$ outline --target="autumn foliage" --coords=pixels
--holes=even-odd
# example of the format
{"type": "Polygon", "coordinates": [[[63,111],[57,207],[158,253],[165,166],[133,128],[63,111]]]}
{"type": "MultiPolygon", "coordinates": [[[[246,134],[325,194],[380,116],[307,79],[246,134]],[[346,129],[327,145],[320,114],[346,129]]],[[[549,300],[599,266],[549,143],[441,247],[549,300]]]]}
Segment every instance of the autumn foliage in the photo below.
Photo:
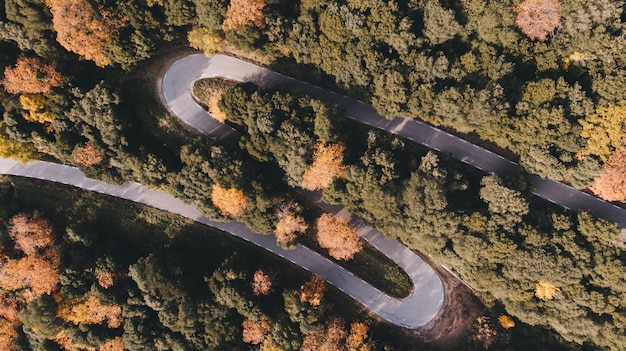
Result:
{"type": "Polygon", "coordinates": [[[243,341],[247,343],[255,344],[256,345],[261,343],[265,340],[265,336],[271,331],[269,322],[265,320],[254,321],[247,318],[242,322],[243,330],[243,341]]]}
{"type": "Polygon", "coordinates": [[[231,0],[227,10],[226,18],[224,21],[222,26],[224,31],[231,30],[237,30],[242,26],[246,25],[252,27],[256,27],[262,29],[265,27],[263,10],[265,8],[265,4],[264,0],[231,0]]]}
{"type": "Polygon", "coordinates": [[[253,277],[252,286],[253,294],[257,296],[262,295],[267,295],[271,292],[272,282],[271,278],[266,273],[259,269],[254,273],[253,277]]]}
{"type": "Polygon", "coordinates": [[[523,33],[531,39],[542,41],[546,41],[550,35],[554,32],[560,21],[561,3],[557,0],[525,0],[518,6],[513,9],[517,13],[516,24],[523,33]]]}
{"type": "Polygon", "coordinates": [[[78,164],[85,167],[102,163],[103,159],[101,154],[96,149],[94,143],[88,142],[81,146],[76,146],[72,152],[71,155],[74,161],[78,164]]]}
{"type": "Polygon", "coordinates": [[[556,286],[549,282],[544,280],[539,280],[535,285],[535,296],[540,299],[545,301],[546,300],[552,300],[556,294],[560,289],[556,286]]]}
{"type": "Polygon", "coordinates": [[[307,225],[302,217],[295,214],[291,211],[291,205],[283,205],[277,212],[278,222],[274,231],[278,244],[282,246],[287,246],[292,244],[296,240],[298,233],[303,233],[307,230],[307,225]]]}
{"type": "Polygon", "coordinates": [[[60,254],[56,247],[52,246],[54,239],[52,226],[50,222],[36,214],[32,216],[21,212],[10,219],[9,236],[13,240],[15,248],[24,254],[18,257],[11,257],[7,255],[4,245],[0,244],[0,349],[9,351],[16,350],[12,340],[18,335],[15,328],[21,325],[18,313],[26,304],[44,294],[48,294],[56,290],[60,277],[60,254]]]}
{"type": "Polygon", "coordinates": [[[37,94],[24,94],[19,96],[19,100],[22,107],[27,113],[23,114],[24,119],[31,122],[35,122],[43,124],[49,124],[57,117],[52,113],[47,110],[47,99],[43,95],[37,94]]]}
{"type": "Polygon", "coordinates": [[[335,178],[341,178],[347,168],[343,164],[343,153],[346,147],[341,144],[327,144],[320,141],[314,146],[313,161],[312,165],[303,174],[302,187],[308,190],[317,190],[325,188],[331,184],[335,178]]]}
{"type": "Polygon", "coordinates": [[[353,258],[355,254],[363,248],[363,243],[357,233],[357,229],[346,219],[336,217],[331,214],[324,214],[316,220],[317,234],[317,240],[320,246],[329,250],[329,255],[338,260],[347,260],[353,258]]]}
{"type": "Polygon", "coordinates": [[[46,219],[38,215],[31,216],[25,213],[20,213],[11,218],[10,225],[9,236],[14,240],[16,248],[21,250],[27,255],[34,255],[41,249],[50,246],[54,240],[53,233],[53,228],[51,223],[46,219]]]}
{"type": "Polygon", "coordinates": [[[308,303],[313,306],[319,306],[321,302],[325,292],[326,288],[326,281],[324,277],[316,274],[315,273],[310,280],[301,286],[299,294],[301,304],[302,303],[308,303]]]}
{"type": "Polygon", "coordinates": [[[212,204],[223,214],[235,218],[239,217],[245,211],[247,200],[242,190],[234,188],[230,188],[228,189],[224,188],[218,184],[213,184],[211,195],[212,204]]]}
{"type": "Polygon", "coordinates": [[[57,315],[64,320],[77,325],[81,323],[88,324],[100,324],[106,321],[109,328],[118,328],[122,322],[122,311],[120,307],[116,305],[111,306],[103,305],[98,297],[92,295],[87,298],[65,299],[61,299],[57,297],[59,306],[57,311],[57,315]]]}
{"type": "Polygon", "coordinates": [[[312,333],[305,336],[301,347],[301,351],[317,351],[321,350],[330,351],[340,351],[345,350],[344,344],[347,334],[344,321],[339,317],[333,317],[326,321],[325,326],[320,326],[312,333]]]}
{"type": "Polygon", "coordinates": [[[35,57],[30,57],[20,56],[17,61],[15,67],[6,67],[4,73],[5,77],[3,83],[7,92],[14,94],[26,93],[30,94],[49,93],[51,89],[62,84],[64,79],[61,74],[57,71],[55,63],[47,64],[40,59],[35,57]]]}
{"type": "Polygon", "coordinates": [[[498,320],[501,326],[505,329],[509,329],[515,327],[515,323],[511,316],[505,315],[500,315],[498,318],[498,320]]]}
{"type": "Polygon", "coordinates": [[[219,103],[221,99],[221,94],[216,94],[212,96],[211,96],[208,103],[208,111],[211,116],[212,117],[218,121],[218,122],[223,123],[226,121],[226,115],[219,107],[219,103]]]}
{"type": "Polygon", "coordinates": [[[620,201],[626,199],[626,146],[622,146],[612,154],[604,165],[602,174],[596,179],[591,187],[591,189],[596,195],[605,200],[610,201],[620,201]]]}
{"type": "Polygon", "coordinates": [[[86,0],[47,0],[47,4],[50,8],[53,17],[52,21],[53,27],[57,33],[57,41],[66,49],[94,62],[98,66],[103,67],[108,65],[112,62],[108,55],[108,48],[118,28],[125,23],[108,12],[102,11],[97,12],[90,2],[86,0]]]}

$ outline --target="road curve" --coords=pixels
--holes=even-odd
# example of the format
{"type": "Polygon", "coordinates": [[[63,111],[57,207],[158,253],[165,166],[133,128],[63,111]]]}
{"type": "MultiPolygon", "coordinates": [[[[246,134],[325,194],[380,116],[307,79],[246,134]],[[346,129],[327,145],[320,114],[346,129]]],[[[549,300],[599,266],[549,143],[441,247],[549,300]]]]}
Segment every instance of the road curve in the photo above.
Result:
{"type": "MultiPolygon", "coordinates": [[[[305,262],[305,257],[290,260],[312,272],[325,275],[327,281],[389,322],[409,328],[415,328],[425,324],[435,317],[443,305],[444,293],[443,284],[433,269],[416,254],[397,241],[386,237],[380,232],[357,219],[351,219],[357,227],[359,235],[401,267],[408,275],[413,283],[413,290],[410,296],[402,300],[391,298],[370,285],[355,277],[349,281],[343,277],[344,271],[341,267],[337,266],[331,270],[318,270],[313,262],[321,259],[320,255],[311,256],[311,262],[305,262]],[[335,277],[335,271],[340,272],[342,276],[335,277]]],[[[268,86],[293,81],[289,77],[272,72],[240,60],[231,60],[228,56],[218,55],[209,60],[203,55],[191,55],[174,62],[166,72],[160,85],[160,94],[163,103],[171,112],[193,128],[208,136],[217,137],[232,133],[233,129],[216,121],[201,107],[196,103],[191,94],[191,88],[197,79],[210,77],[222,77],[240,81],[253,81],[258,84],[268,86]]],[[[340,206],[332,206],[321,201],[320,193],[299,191],[305,196],[314,201],[327,211],[344,217],[351,218],[347,210],[340,206]]]]}
{"type": "MultiPolygon", "coordinates": [[[[300,90],[326,101],[343,106],[349,118],[406,138],[435,150],[449,154],[459,160],[485,172],[500,175],[518,174],[523,170],[518,164],[488,150],[422,122],[412,119],[398,117],[389,120],[378,114],[373,107],[354,99],[322,89],[318,87],[269,70],[239,59],[223,55],[214,55],[210,59],[201,54],[193,54],[176,61],[168,70],[162,82],[161,97],[171,111],[193,127],[208,135],[217,136],[230,128],[210,118],[206,118],[207,112],[193,102],[190,92],[193,82],[201,78],[222,77],[244,82],[251,82],[267,87],[279,84],[289,84],[300,90]]],[[[534,194],[549,201],[573,211],[588,210],[597,216],[616,223],[626,232],[626,210],[559,182],[534,176],[530,178],[535,186],[534,194]]]]}
{"type": "MultiPolygon", "coordinates": [[[[360,233],[375,246],[388,253],[393,260],[408,272],[415,285],[414,292],[405,300],[398,300],[388,296],[341,267],[315,252],[301,245],[297,245],[294,250],[286,250],[277,245],[273,236],[256,234],[252,232],[241,223],[235,221],[228,223],[211,221],[200,213],[195,205],[187,204],[164,191],[150,189],[134,182],[129,182],[119,186],[88,178],[77,168],[49,162],[39,161],[22,164],[16,160],[0,158],[0,173],[56,182],[140,203],[183,216],[239,237],[282,257],[314,273],[324,275],[330,283],[355,299],[376,314],[387,321],[406,328],[414,329],[429,322],[439,311],[443,302],[443,288],[438,277],[429,266],[422,264],[421,259],[415,260],[415,254],[396,241],[386,239],[382,234],[369,227],[360,227],[360,233]]],[[[335,212],[341,209],[335,207],[329,208],[335,212]]]]}

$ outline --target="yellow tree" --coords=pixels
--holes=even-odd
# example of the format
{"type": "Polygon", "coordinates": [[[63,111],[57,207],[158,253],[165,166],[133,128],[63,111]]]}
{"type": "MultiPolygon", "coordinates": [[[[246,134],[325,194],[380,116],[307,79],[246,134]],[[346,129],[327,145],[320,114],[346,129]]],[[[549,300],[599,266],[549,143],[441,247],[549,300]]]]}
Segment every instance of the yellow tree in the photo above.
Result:
{"type": "Polygon", "coordinates": [[[313,306],[319,306],[323,298],[326,288],[326,279],[322,276],[315,274],[312,278],[301,286],[299,294],[301,304],[302,303],[306,302],[313,306]]]}
{"type": "Polygon", "coordinates": [[[316,237],[320,246],[329,250],[329,255],[338,260],[347,260],[353,258],[355,254],[363,248],[363,243],[357,233],[357,229],[344,218],[338,218],[330,214],[324,214],[316,220],[317,233],[316,237]]]}
{"type": "Polygon", "coordinates": [[[50,92],[52,88],[61,85],[64,80],[61,74],[57,71],[55,63],[47,64],[40,59],[35,57],[30,57],[20,56],[17,61],[15,67],[6,67],[4,73],[4,79],[3,83],[7,92],[14,94],[24,93],[33,94],[46,94],[50,92]]]}
{"type": "Polygon", "coordinates": [[[58,305],[57,315],[64,320],[77,325],[81,323],[88,324],[100,324],[106,320],[108,328],[118,328],[121,324],[123,320],[121,307],[117,305],[108,306],[102,304],[98,297],[92,295],[87,298],[82,297],[73,299],[65,299],[57,298],[58,305]]]}
{"type": "Polygon", "coordinates": [[[14,140],[9,137],[5,130],[5,126],[4,122],[0,122],[0,157],[10,158],[14,158],[22,161],[22,162],[35,159],[37,158],[37,153],[33,145],[29,143],[21,143],[14,140]]]}
{"type": "Polygon", "coordinates": [[[549,282],[545,280],[539,280],[535,285],[535,296],[540,299],[545,301],[546,300],[552,300],[556,294],[560,289],[556,286],[549,282]]]}
{"type": "Polygon", "coordinates": [[[124,25],[124,21],[116,18],[110,13],[103,11],[97,12],[89,0],[46,0],[47,4],[50,8],[53,17],[52,21],[54,30],[57,32],[57,41],[66,49],[94,62],[98,66],[103,67],[109,65],[111,62],[108,52],[109,45],[113,39],[118,28],[124,25]]]}
{"type": "Polygon", "coordinates": [[[31,122],[35,122],[49,125],[57,117],[49,111],[46,111],[47,106],[47,102],[46,98],[42,95],[38,94],[24,94],[19,96],[19,100],[21,104],[23,109],[29,113],[23,114],[24,119],[31,122]]]}
{"type": "Polygon", "coordinates": [[[517,15],[516,20],[516,24],[523,33],[531,39],[542,41],[546,41],[550,35],[554,32],[560,21],[560,17],[561,5],[559,0],[525,0],[518,6],[513,9],[517,15]]]}
{"type": "Polygon", "coordinates": [[[366,341],[368,337],[369,328],[366,324],[357,321],[352,323],[351,326],[349,335],[347,336],[345,345],[347,351],[368,351],[372,349],[372,345],[366,341]]]}
{"type": "Polygon", "coordinates": [[[223,38],[217,33],[205,27],[201,26],[194,26],[188,33],[188,39],[190,46],[196,49],[203,51],[207,57],[212,55],[222,49],[223,38]]]}
{"type": "Polygon", "coordinates": [[[242,190],[234,188],[230,188],[228,189],[224,188],[218,184],[214,184],[212,188],[211,197],[213,205],[223,214],[235,218],[239,217],[245,211],[247,200],[242,190]]]}
{"type": "Polygon", "coordinates": [[[327,144],[319,140],[314,146],[313,161],[312,165],[303,173],[302,180],[302,187],[308,190],[317,190],[325,188],[331,184],[335,178],[341,178],[347,168],[343,163],[343,153],[346,147],[341,144],[327,144]]]}
{"type": "Polygon", "coordinates": [[[271,330],[269,322],[265,320],[255,321],[247,318],[242,322],[243,330],[243,342],[249,343],[257,345],[263,342],[266,336],[271,330]]]}
{"type": "Polygon", "coordinates": [[[242,26],[246,25],[252,27],[256,27],[262,29],[265,27],[263,10],[265,8],[265,4],[264,0],[231,0],[227,10],[226,18],[224,21],[222,26],[224,31],[231,30],[237,30],[242,26]]]}
{"type": "Polygon", "coordinates": [[[582,127],[581,136],[587,140],[586,148],[577,155],[581,158],[587,155],[592,154],[599,156],[602,161],[606,161],[614,150],[626,144],[626,101],[623,101],[616,105],[612,104],[607,106],[602,106],[592,113],[588,114],[584,119],[578,120],[582,127]]]}
{"type": "Polygon", "coordinates": [[[610,201],[620,201],[626,199],[626,146],[622,146],[615,151],[608,159],[603,168],[601,175],[595,179],[591,189],[596,195],[605,200],[610,201]]]}

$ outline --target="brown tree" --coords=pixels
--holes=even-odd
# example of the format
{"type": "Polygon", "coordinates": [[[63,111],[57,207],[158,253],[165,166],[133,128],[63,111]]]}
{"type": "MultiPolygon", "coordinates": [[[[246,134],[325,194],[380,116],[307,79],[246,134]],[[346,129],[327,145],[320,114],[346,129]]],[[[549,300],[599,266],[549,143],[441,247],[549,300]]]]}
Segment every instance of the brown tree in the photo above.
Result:
{"type": "Polygon", "coordinates": [[[126,350],[124,342],[122,337],[117,337],[113,339],[98,347],[98,351],[124,351],[126,350]]]}
{"type": "Polygon", "coordinates": [[[546,41],[550,35],[554,32],[560,21],[561,4],[559,0],[525,0],[518,6],[513,9],[517,15],[516,20],[516,24],[523,33],[531,39],[542,41],[546,41]]]}
{"type": "Polygon", "coordinates": [[[227,189],[218,184],[214,184],[212,188],[211,199],[214,206],[223,214],[235,218],[239,217],[245,211],[247,199],[244,194],[242,189],[231,188],[227,189]]]}
{"type": "Polygon", "coordinates": [[[269,275],[265,274],[262,270],[258,269],[253,276],[252,286],[253,294],[257,296],[262,295],[267,295],[271,292],[272,284],[272,280],[269,275]]]}
{"type": "Polygon", "coordinates": [[[50,246],[54,240],[52,224],[46,219],[36,214],[31,216],[31,215],[24,213],[20,213],[10,218],[10,226],[9,235],[15,242],[15,246],[27,255],[34,255],[41,249],[50,246]]]}
{"type": "Polygon", "coordinates": [[[257,345],[263,342],[266,336],[271,330],[269,322],[265,320],[254,321],[247,318],[242,322],[243,330],[243,342],[249,343],[257,345]]]}
{"type": "Polygon", "coordinates": [[[88,0],[47,0],[47,4],[50,8],[53,17],[52,21],[53,27],[57,33],[57,41],[66,49],[94,62],[98,66],[103,67],[110,64],[111,60],[108,54],[108,48],[118,28],[124,25],[124,21],[117,18],[112,14],[104,11],[96,11],[93,5],[88,0]]]}
{"type": "Polygon", "coordinates": [[[9,321],[3,318],[0,318],[0,349],[7,351],[17,351],[18,349],[14,342],[14,340],[18,334],[15,325],[9,321]]]}
{"type": "Polygon", "coordinates": [[[317,233],[316,238],[321,247],[329,249],[329,255],[338,260],[345,260],[352,259],[356,253],[360,251],[363,247],[363,243],[357,233],[357,229],[346,219],[336,217],[331,214],[324,214],[316,220],[317,233]]]}
{"type": "Polygon", "coordinates": [[[76,163],[85,167],[101,164],[103,160],[102,155],[96,149],[94,143],[88,142],[81,146],[76,146],[72,152],[71,155],[73,159],[76,163]]]}
{"type": "Polygon", "coordinates": [[[297,216],[292,210],[293,207],[297,206],[293,201],[280,206],[276,213],[278,220],[279,220],[273,233],[276,237],[278,244],[284,247],[291,245],[294,243],[297,237],[298,233],[305,233],[307,226],[304,220],[301,216],[297,216]]]}
{"type": "Polygon", "coordinates": [[[48,294],[55,291],[60,278],[60,272],[59,268],[60,258],[59,252],[53,249],[47,249],[44,255],[39,255],[27,256],[20,259],[13,259],[6,262],[0,269],[0,288],[11,291],[19,291],[23,299],[28,302],[44,294],[48,294]]]}
{"type": "Polygon", "coordinates": [[[302,303],[306,302],[313,306],[319,306],[322,300],[327,286],[326,279],[322,276],[315,274],[310,280],[302,285],[299,292],[300,302],[302,303]]]}
{"type": "Polygon", "coordinates": [[[595,179],[591,189],[596,195],[605,200],[610,201],[621,201],[626,199],[626,146],[622,146],[615,151],[609,158],[605,164],[601,175],[595,179]]]}
{"type": "Polygon", "coordinates": [[[343,153],[346,147],[341,144],[327,144],[319,140],[314,146],[313,161],[312,165],[303,173],[302,180],[302,187],[308,190],[317,190],[325,188],[331,184],[335,178],[341,178],[347,168],[343,163],[343,153]]]}
{"type": "Polygon", "coordinates": [[[301,351],[340,351],[345,350],[344,344],[347,334],[345,327],[345,322],[339,317],[331,317],[325,324],[325,326],[320,326],[312,333],[305,336],[301,347],[301,351]]]}
{"type": "Polygon", "coordinates": [[[262,29],[265,27],[263,10],[265,7],[265,0],[231,0],[227,10],[226,18],[223,23],[222,27],[224,31],[231,30],[237,30],[242,26],[246,25],[252,27],[256,27],[262,29]]]}
{"type": "Polygon", "coordinates": [[[30,57],[20,56],[17,61],[15,67],[6,67],[4,71],[4,79],[3,83],[7,92],[14,94],[26,93],[31,94],[46,94],[50,92],[52,88],[61,85],[64,80],[61,74],[57,71],[55,63],[47,64],[40,59],[35,57],[30,57]]]}

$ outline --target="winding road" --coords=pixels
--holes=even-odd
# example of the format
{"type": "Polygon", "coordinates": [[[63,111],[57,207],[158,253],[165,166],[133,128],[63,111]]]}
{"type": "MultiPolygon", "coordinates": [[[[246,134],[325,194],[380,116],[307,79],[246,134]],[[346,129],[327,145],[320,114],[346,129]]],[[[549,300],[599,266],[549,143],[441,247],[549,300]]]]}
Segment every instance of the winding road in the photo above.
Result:
{"type": "MultiPolygon", "coordinates": [[[[446,153],[463,162],[487,173],[493,173],[501,176],[506,175],[519,174],[523,170],[518,164],[490,151],[425,123],[412,119],[399,117],[389,120],[378,114],[373,107],[359,101],[292,78],[239,59],[223,55],[215,55],[209,58],[200,53],[184,57],[172,64],[164,77],[161,88],[162,98],[171,111],[192,127],[207,135],[218,136],[230,132],[231,128],[207,117],[206,111],[195,103],[190,93],[193,83],[200,78],[221,77],[243,82],[252,82],[261,86],[269,87],[280,84],[287,84],[322,100],[338,104],[346,111],[348,117],[357,121],[400,136],[441,152],[446,153]]],[[[617,223],[621,229],[626,229],[626,210],[559,182],[534,176],[530,178],[535,186],[534,194],[546,200],[573,211],[588,210],[597,216],[617,223]]]]}
{"type": "MultiPolygon", "coordinates": [[[[0,158],[0,173],[52,181],[133,201],[178,214],[242,238],[282,257],[314,273],[324,275],[330,283],[350,296],[374,313],[389,322],[407,328],[414,329],[431,321],[439,312],[443,304],[444,290],[441,280],[429,265],[409,249],[363,223],[359,223],[359,235],[398,264],[408,274],[414,285],[413,292],[405,299],[393,299],[346,270],[304,246],[298,245],[292,250],[285,250],[277,246],[273,236],[254,234],[239,222],[224,223],[212,221],[203,216],[194,205],[185,203],[163,191],[148,189],[140,184],[131,182],[118,186],[87,178],[78,168],[48,162],[38,161],[22,164],[18,161],[0,158]]],[[[341,105],[352,119],[401,136],[452,156],[485,172],[501,175],[521,173],[521,166],[487,150],[424,123],[412,119],[398,118],[388,120],[381,116],[370,106],[358,101],[320,88],[232,57],[217,55],[207,58],[200,53],[182,58],[170,66],[160,83],[161,98],[170,111],[192,127],[209,136],[221,137],[234,132],[231,128],[212,119],[205,110],[196,104],[190,92],[193,84],[197,79],[211,77],[222,77],[240,81],[253,82],[262,86],[289,84],[321,99],[341,105]]],[[[626,211],[560,183],[535,177],[536,195],[572,210],[591,210],[596,215],[618,223],[621,228],[626,228],[626,211]]],[[[308,195],[329,211],[340,216],[349,216],[346,210],[338,206],[331,206],[319,201],[319,194],[309,193],[308,195]]]]}

